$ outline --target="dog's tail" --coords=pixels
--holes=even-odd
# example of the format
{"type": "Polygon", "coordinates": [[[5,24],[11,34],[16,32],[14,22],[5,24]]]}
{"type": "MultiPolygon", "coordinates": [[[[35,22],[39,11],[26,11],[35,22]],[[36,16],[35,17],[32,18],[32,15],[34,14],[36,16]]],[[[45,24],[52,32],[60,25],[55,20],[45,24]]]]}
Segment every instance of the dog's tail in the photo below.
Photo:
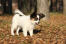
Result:
{"type": "Polygon", "coordinates": [[[14,12],[14,14],[19,14],[17,15],[23,16],[24,14],[18,9],[17,8],[14,12]]]}

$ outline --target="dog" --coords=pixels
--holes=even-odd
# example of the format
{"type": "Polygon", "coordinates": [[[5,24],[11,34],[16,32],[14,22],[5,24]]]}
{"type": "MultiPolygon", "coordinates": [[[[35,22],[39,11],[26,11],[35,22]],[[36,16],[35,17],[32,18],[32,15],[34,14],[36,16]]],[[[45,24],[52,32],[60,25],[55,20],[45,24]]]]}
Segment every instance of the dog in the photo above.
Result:
{"type": "Polygon", "coordinates": [[[21,28],[22,28],[23,32],[23,35],[26,36],[27,36],[27,33],[28,31],[31,37],[33,34],[33,30],[35,26],[35,25],[39,24],[40,18],[41,16],[43,18],[44,17],[43,14],[39,14],[41,15],[35,13],[35,12],[30,15],[24,15],[21,11],[17,9],[17,10],[14,11],[14,14],[16,15],[13,16],[11,29],[11,35],[15,36],[14,35],[14,30],[16,30],[16,35],[19,35],[19,33],[18,33],[21,28]]]}

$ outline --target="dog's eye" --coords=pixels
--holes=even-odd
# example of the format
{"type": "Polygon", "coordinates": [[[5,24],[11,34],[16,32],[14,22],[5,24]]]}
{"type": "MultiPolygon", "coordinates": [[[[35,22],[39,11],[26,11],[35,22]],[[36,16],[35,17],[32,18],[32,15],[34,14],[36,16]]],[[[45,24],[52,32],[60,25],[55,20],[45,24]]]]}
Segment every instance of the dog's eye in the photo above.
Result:
{"type": "Polygon", "coordinates": [[[35,18],[35,20],[38,20],[38,18],[35,18]]]}

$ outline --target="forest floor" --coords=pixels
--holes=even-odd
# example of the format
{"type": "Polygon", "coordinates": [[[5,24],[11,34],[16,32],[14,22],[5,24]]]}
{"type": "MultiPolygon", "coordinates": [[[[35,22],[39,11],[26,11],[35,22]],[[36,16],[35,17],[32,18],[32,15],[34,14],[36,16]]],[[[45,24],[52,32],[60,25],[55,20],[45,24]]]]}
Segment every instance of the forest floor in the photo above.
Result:
{"type": "Polygon", "coordinates": [[[0,16],[0,44],[66,44],[66,15],[61,14],[57,13],[50,13],[51,15],[50,14],[50,19],[46,22],[44,22],[44,21],[40,23],[40,24],[36,26],[36,30],[34,30],[34,35],[32,37],[28,35],[27,37],[24,37],[22,33],[21,34],[21,31],[19,36],[15,35],[16,36],[11,36],[10,32],[12,31],[10,31],[11,25],[11,21],[13,16],[7,16],[9,15],[4,16],[0,16]]]}

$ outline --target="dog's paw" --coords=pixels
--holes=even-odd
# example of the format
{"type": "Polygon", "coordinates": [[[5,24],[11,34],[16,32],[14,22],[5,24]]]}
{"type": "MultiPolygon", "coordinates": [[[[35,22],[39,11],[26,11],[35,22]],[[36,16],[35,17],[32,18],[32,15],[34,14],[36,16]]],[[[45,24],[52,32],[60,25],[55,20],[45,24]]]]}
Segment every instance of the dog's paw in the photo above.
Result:
{"type": "Polygon", "coordinates": [[[14,36],[14,34],[10,34],[13,36],[14,36]]]}
{"type": "Polygon", "coordinates": [[[29,35],[32,37],[33,35],[34,34],[29,35]]]}
{"type": "Polygon", "coordinates": [[[27,35],[24,35],[25,38],[27,35]]]}
{"type": "Polygon", "coordinates": [[[15,34],[18,36],[19,36],[19,34],[15,34]]]}

